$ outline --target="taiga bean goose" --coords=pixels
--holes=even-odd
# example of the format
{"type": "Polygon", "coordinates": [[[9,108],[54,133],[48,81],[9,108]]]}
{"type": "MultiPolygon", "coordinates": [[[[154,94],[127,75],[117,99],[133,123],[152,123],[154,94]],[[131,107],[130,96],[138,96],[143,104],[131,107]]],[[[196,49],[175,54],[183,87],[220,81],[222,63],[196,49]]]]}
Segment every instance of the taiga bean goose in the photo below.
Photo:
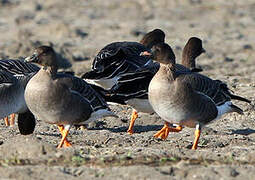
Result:
{"type": "MultiPolygon", "coordinates": [[[[104,92],[106,101],[111,102],[127,105],[131,106],[133,109],[129,127],[127,131],[129,134],[133,134],[133,127],[136,120],[138,116],[138,112],[149,113],[154,113],[154,111],[150,104],[148,100],[148,90],[149,84],[151,80],[159,68],[159,62],[154,62],[156,71],[153,71],[149,68],[142,68],[136,71],[123,74],[119,75],[118,79],[113,87],[108,91],[104,92]]],[[[177,71],[183,72],[187,71],[188,72],[193,71],[197,72],[199,71],[195,66],[195,58],[205,51],[202,46],[202,42],[199,38],[193,37],[189,39],[189,40],[185,46],[183,52],[183,58],[182,63],[188,66],[186,67],[180,64],[176,64],[177,71]]]]}
{"type": "MultiPolygon", "coordinates": [[[[34,74],[40,70],[40,68],[34,64],[28,63],[21,59],[2,59],[4,60],[0,60],[0,70],[6,71],[8,72],[18,79],[18,80],[23,86],[25,90],[25,88],[28,82],[33,76],[34,74]]],[[[33,126],[29,126],[25,127],[24,125],[27,124],[23,122],[22,125],[20,126],[19,122],[22,122],[21,118],[22,119],[25,119],[22,121],[28,121],[28,117],[33,117],[28,114],[30,113],[26,113],[20,118],[17,119],[19,120],[18,122],[19,128],[20,130],[23,126],[25,129],[21,132],[24,132],[27,128],[31,127],[32,129],[26,132],[31,132],[34,128],[33,126]]],[[[14,125],[15,114],[11,114],[11,118],[9,123],[8,116],[5,119],[5,123],[8,127],[9,124],[10,126],[14,125]]],[[[64,73],[68,73],[72,74],[72,72],[61,72],[64,73]]],[[[26,104],[23,105],[26,107],[26,104]]]]}
{"type": "Polygon", "coordinates": [[[149,49],[154,45],[161,42],[164,42],[165,37],[165,33],[159,29],[155,29],[144,36],[140,43],[136,42],[114,42],[107,45],[102,49],[100,51],[97,55],[93,61],[92,66],[92,71],[86,73],[81,77],[88,82],[95,84],[104,88],[105,89],[109,89],[113,87],[116,83],[120,75],[127,74],[125,73],[133,72],[141,68],[154,68],[154,64],[149,58],[140,56],[140,53],[149,49]]]}
{"type": "Polygon", "coordinates": [[[24,89],[22,85],[14,76],[7,72],[2,70],[0,70],[0,84],[1,82],[0,91],[1,103],[0,114],[0,118],[6,117],[8,115],[12,113],[21,111],[26,110],[23,105],[24,103],[25,105],[24,94],[24,89]],[[15,100],[16,98],[16,102],[15,100]]]}
{"type": "Polygon", "coordinates": [[[81,125],[98,118],[109,116],[117,116],[112,112],[111,112],[108,106],[102,97],[83,80],[74,76],[67,74],[58,74],[57,71],[58,68],[56,60],[56,55],[53,49],[47,46],[42,46],[35,49],[34,54],[27,61],[36,63],[42,66],[38,73],[31,78],[26,87],[25,92],[25,100],[30,111],[38,118],[48,123],[58,125],[62,138],[57,148],[72,146],[67,140],[67,136],[72,125],[81,125]]]}
{"type": "MultiPolygon", "coordinates": [[[[15,77],[10,73],[6,71],[2,70],[0,70],[0,100],[1,98],[0,105],[0,119],[1,119],[13,113],[17,113],[22,116],[28,115],[29,113],[25,102],[24,95],[24,87],[22,83],[15,77]]],[[[29,116],[32,117],[28,120],[25,121],[28,122],[29,120],[29,124],[25,126],[19,126],[21,134],[29,134],[34,130],[35,126],[35,119],[33,116],[29,116]],[[27,129],[22,129],[24,128],[23,127],[31,130],[29,131],[25,130],[27,129]]],[[[20,122],[22,123],[22,120],[25,118],[20,118],[20,122]]]]}
{"type": "Polygon", "coordinates": [[[231,99],[238,99],[247,102],[251,102],[244,98],[237,96],[231,94],[225,84],[218,80],[213,80],[197,73],[187,72],[177,72],[175,68],[175,56],[170,46],[164,43],[153,46],[152,53],[144,52],[143,55],[148,55],[152,58],[160,63],[160,68],[151,81],[149,87],[149,101],[156,113],[166,121],[165,126],[155,135],[156,137],[167,138],[169,132],[177,132],[181,130],[183,126],[194,128],[196,128],[195,134],[195,138],[192,149],[196,149],[200,135],[201,127],[218,118],[225,113],[236,112],[243,115],[242,109],[232,104],[231,99]],[[168,127],[170,122],[173,127],[168,127]]]}
{"type": "MultiPolygon", "coordinates": [[[[39,69],[39,67],[33,64],[27,63],[22,60],[16,59],[17,60],[11,59],[3,59],[5,60],[0,60],[0,70],[2,70],[8,72],[18,79],[24,87],[25,89],[26,84],[31,77],[32,77],[31,73],[37,72],[39,69]]],[[[10,123],[7,115],[7,117],[5,117],[5,122],[6,126],[13,126],[14,124],[15,114],[11,114],[11,116],[10,123]]]]}

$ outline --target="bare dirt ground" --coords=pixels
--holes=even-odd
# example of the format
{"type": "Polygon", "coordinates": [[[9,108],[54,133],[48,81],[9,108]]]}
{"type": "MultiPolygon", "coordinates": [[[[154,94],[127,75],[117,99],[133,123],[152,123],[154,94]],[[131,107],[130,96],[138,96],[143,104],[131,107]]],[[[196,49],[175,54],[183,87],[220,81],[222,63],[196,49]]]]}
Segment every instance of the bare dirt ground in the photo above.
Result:
{"type": "MultiPolygon", "coordinates": [[[[109,1],[93,0],[38,0],[0,0],[0,58],[8,57],[13,58],[30,55],[34,47],[43,44],[52,44],[63,59],[67,58],[72,65],[69,69],[73,70],[78,76],[87,71],[90,67],[91,60],[102,47],[110,42],[123,40],[138,41],[144,33],[156,28],[160,28],[166,32],[166,40],[173,48],[179,61],[182,49],[189,37],[196,36],[202,39],[207,53],[198,58],[198,64],[204,69],[203,73],[226,82],[235,93],[251,99],[254,105],[255,79],[255,0],[231,1],[175,0],[171,1],[167,0],[113,0],[109,1]]],[[[23,136],[19,134],[17,126],[13,128],[6,128],[2,120],[0,124],[0,179],[58,179],[62,178],[79,179],[205,179],[255,179],[255,119],[254,106],[243,103],[235,102],[246,111],[243,116],[235,114],[229,114],[205,127],[197,151],[190,150],[194,135],[194,129],[185,128],[181,133],[171,133],[166,141],[154,139],[153,134],[162,127],[163,121],[155,115],[141,114],[136,122],[135,129],[136,133],[130,136],[126,132],[132,108],[120,106],[113,106],[114,111],[119,114],[119,119],[104,119],[89,125],[87,130],[78,130],[72,128],[69,137],[73,144],[73,148],[57,150],[56,146],[60,140],[60,134],[55,126],[38,121],[34,134],[29,136],[23,136]]]]}

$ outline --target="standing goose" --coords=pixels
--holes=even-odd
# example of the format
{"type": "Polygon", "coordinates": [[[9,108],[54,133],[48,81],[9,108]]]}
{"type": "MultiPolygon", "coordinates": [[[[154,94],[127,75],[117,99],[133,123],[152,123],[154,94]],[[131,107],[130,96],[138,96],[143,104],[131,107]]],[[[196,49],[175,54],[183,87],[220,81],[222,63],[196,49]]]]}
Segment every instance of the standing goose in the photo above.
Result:
{"type": "MultiPolygon", "coordinates": [[[[0,60],[0,70],[2,70],[8,72],[18,79],[18,80],[23,86],[25,90],[25,88],[28,82],[33,76],[37,72],[41,69],[37,66],[37,65],[25,62],[24,60],[18,59],[2,59],[4,60],[0,60]]],[[[21,121],[26,121],[30,117],[32,116],[28,114],[30,113],[25,113],[27,114],[23,114],[22,117],[18,118],[18,124],[20,129],[24,126],[24,130],[22,132],[31,126],[29,126],[25,127],[26,123],[21,121]],[[19,124],[20,122],[23,124],[19,124]]],[[[5,118],[5,122],[6,126],[13,126],[14,124],[15,114],[11,114],[11,118],[9,123],[8,116],[5,118]]],[[[68,73],[72,74],[72,72],[62,72],[64,73],[68,73]]],[[[32,130],[30,130],[26,132],[31,132],[34,128],[30,129],[32,130]]],[[[24,107],[26,107],[26,104],[24,104],[24,107]]],[[[27,126],[29,123],[28,121],[27,126]]]]}
{"type": "Polygon", "coordinates": [[[0,116],[1,120],[2,118],[7,116],[12,113],[25,110],[23,106],[24,102],[25,102],[24,97],[24,89],[22,85],[13,75],[8,72],[1,70],[0,71],[0,91],[1,101],[0,116]]]}
{"type": "MultiPolygon", "coordinates": [[[[18,81],[23,85],[24,89],[26,85],[29,80],[32,76],[31,72],[33,74],[39,70],[39,67],[33,64],[27,63],[21,60],[5,59],[7,60],[0,60],[0,70],[6,71],[7,72],[11,74],[18,79],[18,81]]],[[[13,126],[14,124],[15,114],[11,114],[11,116],[10,123],[8,117],[9,113],[4,119],[5,119],[5,122],[6,126],[13,126]]]]}
{"type": "Polygon", "coordinates": [[[93,61],[92,66],[92,71],[86,73],[81,77],[88,82],[95,84],[104,88],[105,89],[111,89],[116,83],[120,75],[122,75],[130,72],[134,72],[141,68],[154,68],[154,64],[149,58],[140,56],[141,52],[148,50],[154,45],[161,42],[164,42],[165,38],[165,33],[159,29],[155,29],[144,36],[140,43],[136,42],[114,42],[107,45],[102,49],[100,51],[97,55],[93,61]]]}
{"type": "MultiPolygon", "coordinates": [[[[128,130],[126,131],[130,134],[133,134],[133,129],[135,121],[138,116],[138,112],[149,113],[154,113],[154,111],[150,104],[148,100],[148,90],[149,84],[151,80],[160,67],[157,61],[154,64],[156,71],[153,71],[149,68],[142,68],[136,71],[120,75],[118,79],[116,84],[108,91],[104,92],[105,99],[109,102],[113,102],[117,103],[132,106],[133,110],[128,130]]],[[[182,53],[183,57],[182,62],[184,64],[176,64],[176,68],[178,72],[188,72],[193,71],[198,72],[198,70],[195,66],[195,58],[205,51],[202,46],[202,41],[196,37],[192,37],[187,42],[182,53]]]]}
{"type": "MultiPolygon", "coordinates": [[[[148,55],[160,63],[160,68],[151,81],[149,87],[149,101],[157,114],[166,121],[165,126],[155,136],[165,139],[170,131],[177,132],[182,130],[182,126],[186,126],[192,128],[196,128],[195,134],[195,138],[192,149],[196,149],[200,135],[201,128],[213,120],[218,118],[225,113],[234,112],[241,114],[244,112],[238,107],[232,104],[231,101],[231,95],[226,88],[226,86],[222,87],[222,82],[218,81],[219,80],[213,81],[206,77],[199,74],[190,72],[178,73],[175,68],[175,56],[170,46],[164,43],[153,46],[152,53],[144,52],[143,55],[148,55]],[[169,123],[173,126],[174,127],[169,127],[169,123]]],[[[235,95],[232,96],[248,102],[250,101],[235,95]]]]}
{"type": "MultiPolygon", "coordinates": [[[[34,131],[35,125],[35,119],[32,115],[27,109],[24,97],[24,87],[22,83],[15,77],[10,73],[6,71],[0,70],[0,100],[1,98],[0,105],[0,119],[1,119],[13,113],[17,113],[22,116],[25,117],[30,116],[30,118],[23,121],[30,122],[25,126],[19,126],[20,132],[24,135],[29,134],[34,131]]],[[[24,123],[22,122],[24,118],[20,118],[20,123],[24,123]]]]}
{"type": "Polygon", "coordinates": [[[45,121],[48,123],[58,125],[62,138],[57,148],[72,146],[67,140],[67,136],[72,125],[80,125],[101,117],[112,116],[117,117],[114,113],[110,111],[108,106],[102,97],[83,80],[74,76],[67,74],[58,74],[57,71],[58,68],[56,60],[56,54],[52,48],[47,46],[42,46],[35,49],[34,55],[25,60],[36,63],[42,66],[36,75],[34,75],[28,83],[25,90],[25,99],[28,107],[33,114],[40,119],[45,121]]]}

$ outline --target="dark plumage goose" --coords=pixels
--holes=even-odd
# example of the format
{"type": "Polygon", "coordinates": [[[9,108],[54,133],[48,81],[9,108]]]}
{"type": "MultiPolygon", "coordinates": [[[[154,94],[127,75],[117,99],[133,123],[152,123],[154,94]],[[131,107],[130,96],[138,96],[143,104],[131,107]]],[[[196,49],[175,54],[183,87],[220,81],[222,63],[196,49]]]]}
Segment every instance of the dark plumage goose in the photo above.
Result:
{"type": "Polygon", "coordinates": [[[152,53],[143,53],[143,55],[150,55],[152,58],[160,63],[160,68],[151,81],[149,87],[149,101],[156,113],[166,121],[165,126],[154,136],[165,139],[170,131],[177,132],[181,130],[183,126],[194,128],[196,128],[195,134],[195,138],[192,149],[196,149],[200,135],[201,127],[202,127],[215,119],[220,118],[224,113],[236,112],[243,115],[243,110],[231,103],[231,98],[238,97],[237,99],[247,102],[251,102],[248,100],[238,96],[233,96],[228,90],[227,86],[218,80],[214,81],[207,77],[199,74],[190,72],[180,73],[176,72],[175,65],[175,56],[170,46],[164,43],[153,46],[152,53]],[[173,127],[168,127],[170,122],[173,127]]]}
{"type": "MultiPolygon", "coordinates": [[[[121,104],[130,105],[133,109],[133,110],[128,130],[126,131],[130,134],[133,134],[133,128],[135,121],[138,116],[138,112],[149,113],[154,113],[154,111],[150,104],[148,100],[148,90],[149,84],[151,80],[158,70],[159,68],[159,63],[155,61],[154,66],[155,71],[151,71],[151,69],[147,67],[146,68],[142,68],[136,71],[120,75],[115,85],[108,91],[104,91],[106,101],[113,102],[121,104]]],[[[193,37],[189,39],[189,40],[185,46],[183,52],[183,58],[182,63],[188,66],[186,67],[181,64],[176,64],[177,72],[189,72],[194,70],[197,72],[195,65],[195,58],[205,51],[202,46],[202,42],[199,38],[193,37]]]]}
{"type": "MultiPolygon", "coordinates": [[[[26,114],[28,111],[25,101],[24,96],[24,88],[23,83],[10,73],[6,71],[2,70],[0,70],[0,96],[1,100],[0,105],[0,119],[1,119],[13,113],[18,113],[19,115],[24,114],[26,114]]],[[[35,122],[35,118],[33,117],[29,119],[30,125],[27,127],[34,130],[35,124],[32,123],[35,122]]],[[[20,131],[22,135],[23,134],[30,134],[30,132],[27,132],[24,128],[24,131],[20,131]]],[[[19,126],[20,130],[21,129],[23,128],[19,126]]],[[[22,122],[22,120],[19,121],[22,122]]]]}
{"type": "Polygon", "coordinates": [[[144,36],[140,43],[136,42],[114,42],[105,46],[97,55],[93,61],[92,66],[92,71],[86,73],[81,77],[88,82],[93,83],[102,87],[108,89],[112,88],[116,83],[120,75],[127,74],[125,73],[133,72],[141,68],[154,68],[154,64],[149,58],[140,56],[140,53],[149,49],[155,44],[162,42],[164,42],[165,37],[165,33],[159,29],[155,29],[144,36]]]}
{"type": "Polygon", "coordinates": [[[14,76],[7,72],[2,70],[0,70],[0,82],[1,84],[0,89],[1,104],[0,113],[0,118],[2,118],[12,113],[21,111],[25,111],[25,107],[22,105],[25,104],[24,95],[24,89],[22,85],[14,76]],[[14,100],[17,99],[16,101],[14,100]]]}
{"type": "Polygon", "coordinates": [[[49,123],[58,125],[62,138],[58,146],[60,149],[63,145],[67,147],[72,145],[67,140],[67,136],[72,125],[80,125],[101,117],[112,116],[117,117],[109,108],[107,104],[101,96],[88,84],[83,80],[77,77],[67,74],[58,74],[57,71],[58,68],[56,60],[56,55],[53,49],[47,46],[41,46],[35,50],[33,56],[25,60],[36,63],[42,66],[42,68],[31,79],[28,83],[25,90],[25,99],[29,109],[36,117],[49,123]]]}
{"type": "Polygon", "coordinates": [[[127,131],[129,134],[133,134],[133,128],[135,121],[136,120],[138,116],[138,112],[149,113],[154,113],[154,111],[151,106],[148,100],[148,87],[151,80],[154,74],[150,71],[141,71],[143,72],[138,72],[134,74],[129,74],[121,75],[117,83],[109,90],[105,90],[99,87],[93,87],[97,92],[101,93],[101,94],[107,102],[112,102],[124,105],[128,105],[132,107],[133,109],[130,122],[129,127],[127,131]]]}
{"type": "MultiPolygon", "coordinates": [[[[10,59],[3,59],[5,60],[0,60],[0,70],[6,71],[7,72],[11,74],[18,79],[18,80],[23,86],[25,89],[26,84],[32,76],[31,73],[37,72],[39,69],[39,67],[33,64],[27,63],[22,60],[16,59],[18,60],[10,59]]],[[[14,124],[15,114],[11,114],[11,119],[9,123],[8,117],[9,116],[5,117],[5,123],[7,126],[9,125],[13,126],[14,124]]]]}
{"type": "Polygon", "coordinates": [[[14,75],[22,75],[24,76],[33,72],[35,72],[39,71],[40,68],[34,64],[28,63],[22,60],[16,59],[3,59],[5,60],[0,60],[0,69],[8,72],[14,75]]]}

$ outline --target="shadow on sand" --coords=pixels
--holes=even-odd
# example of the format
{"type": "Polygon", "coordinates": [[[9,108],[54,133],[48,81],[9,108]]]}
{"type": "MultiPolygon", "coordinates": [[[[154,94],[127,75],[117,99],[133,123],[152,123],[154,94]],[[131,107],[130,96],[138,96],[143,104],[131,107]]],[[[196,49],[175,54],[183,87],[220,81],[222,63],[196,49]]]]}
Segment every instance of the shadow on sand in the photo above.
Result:
{"type": "MultiPolygon", "coordinates": [[[[164,125],[147,125],[145,126],[137,125],[135,126],[134,127],[134,133],[139,133],[152,131],[156,131],[160,130],[163,126],[164,125]]],[[[88,128],[88,130],[108,130],[115,133],[126,132],[127,132],[127,128],[129,127],[125,126],[121,126],[123,127],[112,128],[98,127],[92,128],[88,128]]]]}
{"type": "Polygon", "coordinates": [[[231,134],[248,135],[255,133],[255,130],[253,129],[248,128],[244,129],[232,130],[232,133],[231,134]]]}

